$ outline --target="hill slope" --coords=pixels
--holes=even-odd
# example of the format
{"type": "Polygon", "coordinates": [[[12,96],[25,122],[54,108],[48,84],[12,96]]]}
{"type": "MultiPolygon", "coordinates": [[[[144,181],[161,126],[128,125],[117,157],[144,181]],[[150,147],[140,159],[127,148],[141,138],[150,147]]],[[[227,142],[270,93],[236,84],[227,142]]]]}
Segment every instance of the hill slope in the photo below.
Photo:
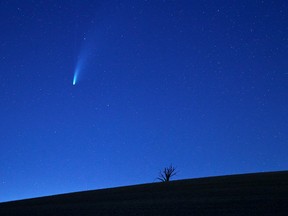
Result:
{"type": "Polygon", "coordinates": [[[167,183],[156,183],[107,189],[75,193],[46,197],[4,203],[0,203],[0,216],[16,216],[21,215],[38,216],[58,216],[111,215],[123,216],[136,215],[166,215],[177,215],[181,216],[188,215],[248,215],[288,215],[288,171],[281,172],[249,174],[204,178],[174,181],[167,183]]]}

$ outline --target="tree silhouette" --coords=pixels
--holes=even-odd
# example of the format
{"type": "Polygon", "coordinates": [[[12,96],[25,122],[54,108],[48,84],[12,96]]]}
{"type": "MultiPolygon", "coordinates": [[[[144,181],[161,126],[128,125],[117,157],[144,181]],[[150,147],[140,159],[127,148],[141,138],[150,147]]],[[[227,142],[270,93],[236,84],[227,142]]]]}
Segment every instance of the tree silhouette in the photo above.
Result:
{"type": "Polygon", "coordinates": [[[169,182],[171,177],[176,175],[178,173],[175,170],[177,169],[171,165],[170,166],[165,168],[161,171],[159,173],[159,177],[157,179],[163,182],[169,182]]]}

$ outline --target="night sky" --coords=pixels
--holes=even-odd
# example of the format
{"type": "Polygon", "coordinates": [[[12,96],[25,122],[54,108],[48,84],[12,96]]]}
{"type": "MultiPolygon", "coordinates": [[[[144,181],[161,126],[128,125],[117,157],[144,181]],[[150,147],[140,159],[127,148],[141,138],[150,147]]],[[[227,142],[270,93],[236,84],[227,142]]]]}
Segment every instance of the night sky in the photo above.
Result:
{"type": "Polygon", "coordinates": [[[100,1],[44,0],[0,0],[0,148],[0,201],[4,201],[94,189],[155,182],[160,169],[173,164],[179,172],[175,179],[180,179],[240,173],[286,170],[288,166],[288,59],[288,2],[284,0],[273,1],[269,0],[205,0],[199,1],[185,0],[140,0],[130,1],[104,0],[100,1]],[[73,86],[74,73],[77,77],[73,86]]]}

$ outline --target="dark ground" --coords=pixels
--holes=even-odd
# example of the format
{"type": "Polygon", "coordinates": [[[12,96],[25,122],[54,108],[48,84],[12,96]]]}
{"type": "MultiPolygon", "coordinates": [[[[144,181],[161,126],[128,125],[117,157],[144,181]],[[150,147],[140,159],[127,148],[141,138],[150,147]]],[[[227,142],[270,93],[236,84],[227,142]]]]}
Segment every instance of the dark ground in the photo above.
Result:
{"type": "Polygon", "coordinates": [[[72,216],[97,215],[138,216],[143,215],[148,216],[177,215],[182,216],[187,215],[191,216],[206,215],[222,215],[256,215],[263,216],[288,215],[288,171],[283,172],[263,173],[239,175],[194,179],[174,181],[167,183],[156,183],[99,190],[67,194],[12,202],[0,203],[0,216],[16,216],[21,215],[38,216],[72,216]]]}

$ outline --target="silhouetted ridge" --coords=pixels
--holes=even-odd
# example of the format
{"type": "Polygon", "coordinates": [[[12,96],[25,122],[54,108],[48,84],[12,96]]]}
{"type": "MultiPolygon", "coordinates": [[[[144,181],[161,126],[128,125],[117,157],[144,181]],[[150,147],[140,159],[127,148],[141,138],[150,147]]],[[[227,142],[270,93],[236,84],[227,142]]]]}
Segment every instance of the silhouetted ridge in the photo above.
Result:
{"type": "Polygon", "coordinates": [[[0,216],[21,215],[41,215],[43,216],[54,215],[122,215],[193,215],[285,215],[288,211],[288,171],[279,172],[248,174],[203,178],[173,181],[165,183],[155,183],[89,191],[38,198],[9,202],[0,204],[0,216]]]}

